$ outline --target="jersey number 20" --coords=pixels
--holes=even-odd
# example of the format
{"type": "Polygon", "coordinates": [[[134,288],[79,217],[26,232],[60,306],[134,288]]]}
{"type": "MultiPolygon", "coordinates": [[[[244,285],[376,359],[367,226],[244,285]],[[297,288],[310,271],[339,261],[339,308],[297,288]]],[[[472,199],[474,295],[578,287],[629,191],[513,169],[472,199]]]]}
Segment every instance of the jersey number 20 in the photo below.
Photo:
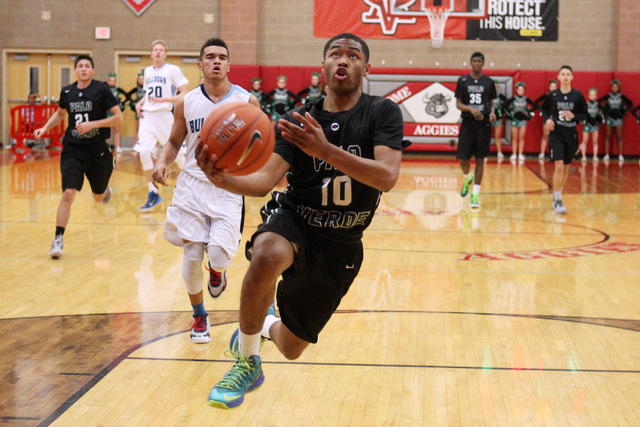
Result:
{"type": "Polygon", "coordinates": [[[161,98],[162,96],[162,87],[160,86],[152,87],[152,86],[148,88],[148,98],[161,98]]]}

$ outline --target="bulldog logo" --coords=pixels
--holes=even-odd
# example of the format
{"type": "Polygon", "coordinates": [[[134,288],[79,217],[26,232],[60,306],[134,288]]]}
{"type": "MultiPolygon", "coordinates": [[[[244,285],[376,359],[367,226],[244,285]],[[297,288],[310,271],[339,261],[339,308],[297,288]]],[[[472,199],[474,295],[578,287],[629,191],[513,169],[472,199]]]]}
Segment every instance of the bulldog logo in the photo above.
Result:
{"type": "Polygon", "coordinates": [[[447,102],[451,100],[451,96],[446,96],[441,93],[434,93],[431,97],[427,94],[423,97],[423,101],[426,105],[425,109],[426,113],[436,118],[440,118],[448,113],[449,109],[447,103],[447,102]]]}

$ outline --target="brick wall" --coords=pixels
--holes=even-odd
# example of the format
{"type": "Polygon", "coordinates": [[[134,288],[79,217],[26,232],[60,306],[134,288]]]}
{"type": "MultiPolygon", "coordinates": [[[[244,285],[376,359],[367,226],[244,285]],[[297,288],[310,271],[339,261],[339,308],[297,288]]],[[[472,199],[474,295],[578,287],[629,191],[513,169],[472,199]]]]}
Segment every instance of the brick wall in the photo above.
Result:
{"type": "Polygon", "coordinates": [[[618,20],[619,18],[618,33],[617,66],[618,71],[640,71],[640,2],[637,0],[619,0],[619,5],[618,20]]]}
{"type": "Polygon", "coordinates": [[[231,64],[258,64],[258,0],[224,0],[220,6],[220,35],[228,45],[232,55],[231,64]]]}

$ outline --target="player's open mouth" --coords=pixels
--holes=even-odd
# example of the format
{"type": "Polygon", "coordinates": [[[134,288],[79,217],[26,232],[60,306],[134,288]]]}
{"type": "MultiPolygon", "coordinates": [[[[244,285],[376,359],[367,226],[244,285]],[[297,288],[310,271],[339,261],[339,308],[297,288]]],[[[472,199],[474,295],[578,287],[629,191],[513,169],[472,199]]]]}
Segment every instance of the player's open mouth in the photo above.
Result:
{"type": "Polygon", "coordinates": [[[345,68],[339,67],[341,68],[338,68],[335,74],[335,77],[340,80],[343,80],[347,78],[348,76],[347,72],[345,68]]]}

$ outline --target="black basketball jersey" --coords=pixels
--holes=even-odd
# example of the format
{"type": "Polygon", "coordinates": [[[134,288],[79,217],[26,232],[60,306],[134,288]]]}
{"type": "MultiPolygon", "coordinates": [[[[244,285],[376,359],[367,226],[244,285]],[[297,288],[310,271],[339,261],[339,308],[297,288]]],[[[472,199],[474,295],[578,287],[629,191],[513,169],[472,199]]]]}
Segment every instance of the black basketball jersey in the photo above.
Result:
{"type": "MultiPolygon", "coordinates": [[[[290,168],[287,174],[288,186],[284,195],[295,208],[301,220],[316,232],[336,241],[358,241],[371,221],[380,199],[381,191],[356,181],[322,160],[309,156],[293,144],[283,138],[277,127],[275,152],[290,164],[290,168]]],[[[330,143],[360,157],[374,159],[374,146],[381,145],[402,149],[404,125],[400,109],[394,102],[381,97],[364,94],[351,110],[337,113],[326,112],[322,108],[324,99],[318,100],[286,113],[285,119],[293,123],[298,123],[293,117],[294,110],[303,115],[308,112],[320,123],[327,138],[330,143]]]]}
{"type": "Polygon", "coordinates": [[[541,107],[542,114],[544,123],[550,118],[555,122],[557,131],[561,128],[570,129],[575,129],[576,125],[585,120],[588,115],[587,105],[583,93],[573,88],[567,93],[562,93],[561,89],[557,89],[547,94],[545,102],[541,107]],[[574,119],[569,119],[562,114],[561,111],[571,111],[574,115],[574,119]]]}
{"type": "MultiPolygon", "coordinates": [[[[477,109],[483,113],[484,117],[483,121],[489,122],[489,116],[491,112],[491,101],[497,97],[497,93],[495,87],[495,82],[490,78],[483,74],[477,79],[473,78],[470,73],[458,79],[456,88],[455,97],[461,100],[463,104],[477,109]]],[[[462,112],[461,115],[463,118],[474,119],[473,114],[469,112],[462,112]]]]}
{"type": "Polygon", "coordinates": [[[96,128],[84,134],[79,134],[76,127],[78,123],[105,119],[110,109],[115,106],[119,105],[119,101],[114,97],[109,87],[105,82],[92,80],[88,87],[79,90],[76,82],[62,88],[60,95],[59,107],[68,111],[68,125],[64,137],[64,143],[85,144],[98,142],[102,142],[110,137],[110,128],[96,128]]]}

